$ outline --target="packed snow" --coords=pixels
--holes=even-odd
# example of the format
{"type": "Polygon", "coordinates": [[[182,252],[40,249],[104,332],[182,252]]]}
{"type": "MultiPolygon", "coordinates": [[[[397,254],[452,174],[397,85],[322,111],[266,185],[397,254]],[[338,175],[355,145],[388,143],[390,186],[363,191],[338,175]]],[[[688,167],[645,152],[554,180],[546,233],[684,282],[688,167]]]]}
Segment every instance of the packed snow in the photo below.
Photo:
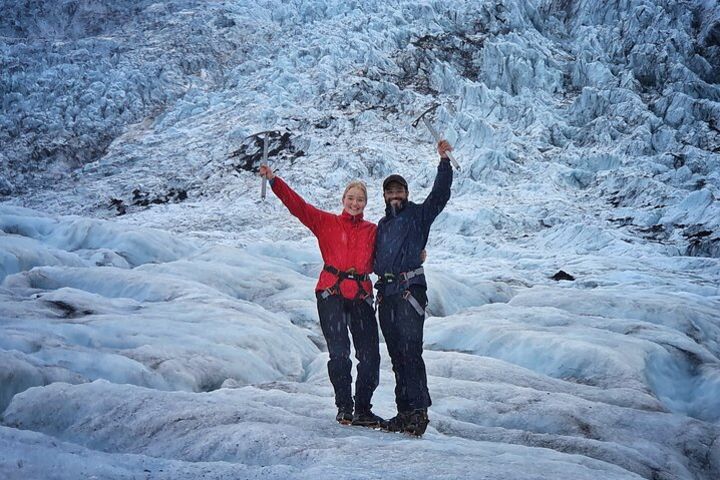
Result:
{"type": "MultiPolygon", "coordinates": [[[[720,9],[712,0],[627,0],[607,2],[545,0],[455,1],[245,1],[0,0],[0,477],[11,479],[143,478],[562,479],[716,480],[720,475],[720,9]],[[398,171],[409,180],[411,200],[423,200],[432,186],[437,158],[429,132],[411,122],[433,103],[440,104],[431,120],[452,143],[463,170],[455,173],[451,200],[432,228],[426,264],[429,302],[424,341],[431,405],[429,429],[421,439],[337,424],[313,290],[322,263],[314,237],[271,194],[261,201],[258,172],[262,143],[255,133],[269,130],[270,164],[304,197],[322,209],[339,213],[342,187],[354,177],[368,182],[367,220],[378,221],[384,212],[380,186],[384,176],[398,171]]],[[[381,378],[373,410],[386,418],[394,415],[394,379],[383,344],[381,378]]]]}

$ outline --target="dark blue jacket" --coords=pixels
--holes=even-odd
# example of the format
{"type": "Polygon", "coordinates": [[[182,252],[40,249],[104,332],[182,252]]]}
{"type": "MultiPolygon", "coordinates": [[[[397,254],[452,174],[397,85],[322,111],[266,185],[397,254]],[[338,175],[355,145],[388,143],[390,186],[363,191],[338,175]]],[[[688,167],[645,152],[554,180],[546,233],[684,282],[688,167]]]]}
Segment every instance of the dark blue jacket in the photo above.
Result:
{"type": "Polygon", "coordinates": [[[386,215],[378,223],[375,249],[374,272],[380,277],[375,285],[381,295],[390,295],[403,292],[410,285],[418,284],[426,286],[425,275],[416,276],[405,283],[398,282],[399,274],[415,270],[422,265],[420,256],[427,243],[431,224],[444,208],[450,198],[453,173],[449,160],[443,158],[439,163],[437,173],[432,190],[424,202],[417,204],[409,201],[398,211],[394,211],[389,205],[386,209],[386,215]],[[393,274],[396,281],[385,281],[385,274],[393,274]]]}

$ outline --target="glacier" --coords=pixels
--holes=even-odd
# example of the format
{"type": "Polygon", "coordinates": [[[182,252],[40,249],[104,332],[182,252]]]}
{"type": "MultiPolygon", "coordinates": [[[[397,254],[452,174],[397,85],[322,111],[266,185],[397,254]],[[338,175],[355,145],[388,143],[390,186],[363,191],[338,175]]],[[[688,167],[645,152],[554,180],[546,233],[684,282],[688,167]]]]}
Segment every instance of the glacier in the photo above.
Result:
{"type": "MultiPolygon", "coordinates": [[[[0,475],[7,479],[144,478],[423,478],[713,480],[720,477],[720,8],[713,0],[588,0],[410,1],[266,0],[260,1],[0,0],[0,475]],[[322,262],[314,238],[271,194],[262,201],[257,173],[263,144],[253,134],[270,129],[270,164],[293,188],[318,207],[339,213],[342,187],[356,177],[369,183],[368,220],[383,216],[382,178],[397,171],[409,179],[411,199],[422,200],[431,188],[437,159],[429,132],[410,123],[434,103],[440,104],[432,121],[451,142],[463,170],[456,172],[451,201],[434,224],[427,249],[429,311],[425,326],[425,357],[432,403],[428,432],[420,439],[337,425],[325,364],[327,356],[312,292],[322,262]]],[[[381,344],[382,367],[373,409],[385,417],[394,415],[393,379],[387,352],[381,344]]]]}

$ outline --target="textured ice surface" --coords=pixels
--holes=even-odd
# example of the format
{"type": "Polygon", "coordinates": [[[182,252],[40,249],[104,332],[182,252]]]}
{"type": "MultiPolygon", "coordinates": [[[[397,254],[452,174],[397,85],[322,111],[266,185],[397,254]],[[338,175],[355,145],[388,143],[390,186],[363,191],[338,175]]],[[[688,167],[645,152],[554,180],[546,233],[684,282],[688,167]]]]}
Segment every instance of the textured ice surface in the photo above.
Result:
{"type": "MultiPolygon", "coordinates": [[[[575,479],[624,478],[714,480],[720,476],[720,233],[720,7],[712,1],[625,0],[614,2],[529,0],[423,2],[341,1],[0,1],[0,407],[0,471],[2,478],[412,478],[575,479]],[[441,104],[432,121],[455,146],[463,171],[456,174],[451,202],[434,224],[428,245],[429,313],[424,333],[432,404],[430,429],[422,440],[337,426],[312,290],[322,263],[314,239],[271,194],[262,202],[256,172],[262,143],[247,136],[271,128],[270,163],[296,190],[321,208],[339,212],[341,188],[353,177],[369,182],[368,220],[378,221],[384,210],[380,189],[383,176],[397,171],[409,179],[411,200],[422,200],[432,185],[436,161],[429,133],[409,123],[434,101],[441,104]],[[562,269],[575,280],[552,280],[562,269]]],[[[383,366],[374,409],[383,416],[394,415],[393,378],[382,344],[383,366]]]]}

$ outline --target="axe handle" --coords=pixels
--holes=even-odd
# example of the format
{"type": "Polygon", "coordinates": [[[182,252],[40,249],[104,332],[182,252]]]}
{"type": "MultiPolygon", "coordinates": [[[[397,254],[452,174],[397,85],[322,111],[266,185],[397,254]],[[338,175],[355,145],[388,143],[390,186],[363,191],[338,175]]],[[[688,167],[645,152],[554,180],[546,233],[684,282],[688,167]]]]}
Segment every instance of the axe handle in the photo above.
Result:
{"type": "MultiPolygon", "coordinates": [[[[269,134],[266,134],[263,138],[263,155],[261,163],[261,166],[267,166],[268,148],[268,140],[267,138],[269,134]]],[[[267,178],[262,177],[261,188],[261,199],[266,199],[267,183],[267,178]]]]}
{"type": "MultiPolygon", "coordinates": [[[[423,122],[430,132],[434,138],[436,143],[441,141],[442,139],[437,131],[427,119],[428,118],[422,117],[423,122]]],[[[461,170],[460,166],[452,154],[452,152],[447,152],[447,155],[452,164],[455,169],[459,171],[461,170]]]]}

